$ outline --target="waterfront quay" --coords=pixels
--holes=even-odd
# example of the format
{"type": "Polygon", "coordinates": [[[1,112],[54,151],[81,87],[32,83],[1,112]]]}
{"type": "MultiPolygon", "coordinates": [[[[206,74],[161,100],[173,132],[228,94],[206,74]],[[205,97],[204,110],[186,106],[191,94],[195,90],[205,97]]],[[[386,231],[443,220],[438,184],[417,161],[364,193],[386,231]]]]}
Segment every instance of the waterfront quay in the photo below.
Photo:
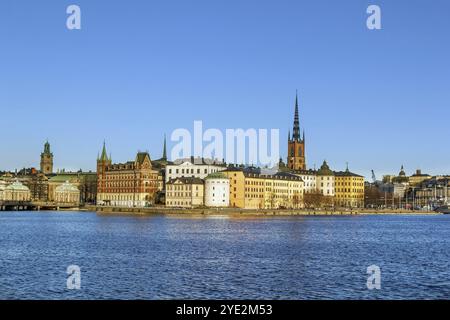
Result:
{"type": "Polygon", "coordinates": [[[171,208],[160,206],[142,208],[136,207],[123,207],[101,206],[88,205],[80,209],[83,211],[93,211],[102,214],[124,214],[147,215],[155,214],[176,215],[212,215],[247,216],[328,216],[351,215],[384,215],[388,214],[417,215],[417,214],[432,215],[441,214],[433,211],[411,210],[379,210],[369,209],[347,210],[320,210],[292,209],[251,209],[229,208],[171,208]]]}
{"type": "Polygon", "coordinates": [[[67,209],[75,210],[79,209],[79,206],[74,206],[73,204],[38,201],[0,201],[0,211],[29,211],[52,210],[69,210],[67,209]]]}

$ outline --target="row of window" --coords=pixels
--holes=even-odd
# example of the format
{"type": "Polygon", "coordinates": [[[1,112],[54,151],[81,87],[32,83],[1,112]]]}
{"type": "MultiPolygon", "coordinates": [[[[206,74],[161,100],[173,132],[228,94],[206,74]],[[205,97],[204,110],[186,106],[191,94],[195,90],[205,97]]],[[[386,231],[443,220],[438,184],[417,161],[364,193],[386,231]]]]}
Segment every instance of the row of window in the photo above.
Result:
{"type": "MultiPolygon", "coordinates": [[[[192,190],[192,185],[167,185],[167,190],[170,191],[177,191],[181,190],[182,191],[186,190],[188,191],[192,190]]],[[[195,190],[199,190],[199,185],[195,185],[194,191],[195,190]]]]}
{"type": "Polygon", "coordinates": [[[342,182],[336,181],[336,185],[339,186],[364,186],[364,185],[363,181],[362,183],[352,182],[354,183],[346,182],[342,182]]]}
{"type": "MultiPolygon", "coordinates": [[[[186,198],[191,198],[193,196],[192,193],[188,192],[167,192],[167,196],[169,199],[169,197],[186,198]]],[[[197,191],[194,196],[197,197],[199,197],[199,193],[197,191]]]]}
{"type": "Polygon", "coordinates": [[[350,192],[357,193],[364,193],[364,189],[357,189],[353,188],[355,189],[347,188],[336,188],[336,192],[338,193],[339,192],[346,193],[350,192]]]}
{"type": "MultiPolygon", "coordinates": [[[[194,169],[193,168],[189,169],[178,169],[178,168],[174,170],[175,174],[179,174],[181,171],[181,174],[194,174],[195,171],[197,174],[201,174],[201,170],[200,168],[194,169]]],[[[219,169],[212,169],[211,168],[210,173],[214,173],[219,171],[219,169]]],[[[204,174],[208,174],[208,169],[206,168],[202,170],[204,174]]],[[[168,170],[169,175],[170,174],[172,174],[172,170],[170,167],[168,170]]]]}
{"type": "Polygon", "coordinates": [[[166,205],[173,206],[189,206],[191,205],[191,201],[167,201],[166,205]]]}

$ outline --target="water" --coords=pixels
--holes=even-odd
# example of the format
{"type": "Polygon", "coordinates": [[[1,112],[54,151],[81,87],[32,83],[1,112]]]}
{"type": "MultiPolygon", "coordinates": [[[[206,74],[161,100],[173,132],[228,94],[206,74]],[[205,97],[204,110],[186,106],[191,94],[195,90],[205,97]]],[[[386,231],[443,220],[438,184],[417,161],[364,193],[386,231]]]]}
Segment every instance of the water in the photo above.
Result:
{"type": "Polygon", "coordinates": [[[107,216],[90,213],[2,212],[0,216],[0,299],[252,299],[450,299],[450,216],[369,216],[262,218],[188,217],[151,216],[147,217],[107,216]],[[68,290],[66,268],[75,264],[81,267],[81,290],[68,290]],[[367,267],[374,264],[381,268],[381,290],[367,290],[367,267]]]}

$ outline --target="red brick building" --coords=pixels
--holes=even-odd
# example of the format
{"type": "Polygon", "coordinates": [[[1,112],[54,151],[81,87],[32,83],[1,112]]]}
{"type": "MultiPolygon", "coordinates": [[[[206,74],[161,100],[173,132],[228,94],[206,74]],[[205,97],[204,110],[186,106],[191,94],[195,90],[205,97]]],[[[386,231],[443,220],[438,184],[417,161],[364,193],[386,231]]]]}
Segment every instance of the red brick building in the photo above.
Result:
{"type": "Polygon", "coordinates": [[[134,161],[129,161],[125,163],[121,163],[113,164],[111,158],[107,156],[105,143],[101,155],[97,159],[97,176],[98,180],[97,191],[97,204],[101,205],[105,205],[129,207],[143,207],[153,205],[156,193],[158,190],[158,170],[153,170],[151,160],[148,152],[138,152],[134,161]]]}

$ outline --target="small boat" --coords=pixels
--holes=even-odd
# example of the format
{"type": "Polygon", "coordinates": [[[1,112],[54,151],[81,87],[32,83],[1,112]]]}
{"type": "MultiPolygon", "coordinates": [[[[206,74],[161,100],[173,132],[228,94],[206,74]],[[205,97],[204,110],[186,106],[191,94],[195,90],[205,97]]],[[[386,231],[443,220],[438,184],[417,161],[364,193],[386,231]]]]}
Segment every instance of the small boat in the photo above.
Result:
{"type": "Polygon", "coordinates": [[[435,209],[434,211],[437,212],[445,214],[450,214],[450,206],[448,205],[443,205],[445,206],[441,206],[435,209]]]}

